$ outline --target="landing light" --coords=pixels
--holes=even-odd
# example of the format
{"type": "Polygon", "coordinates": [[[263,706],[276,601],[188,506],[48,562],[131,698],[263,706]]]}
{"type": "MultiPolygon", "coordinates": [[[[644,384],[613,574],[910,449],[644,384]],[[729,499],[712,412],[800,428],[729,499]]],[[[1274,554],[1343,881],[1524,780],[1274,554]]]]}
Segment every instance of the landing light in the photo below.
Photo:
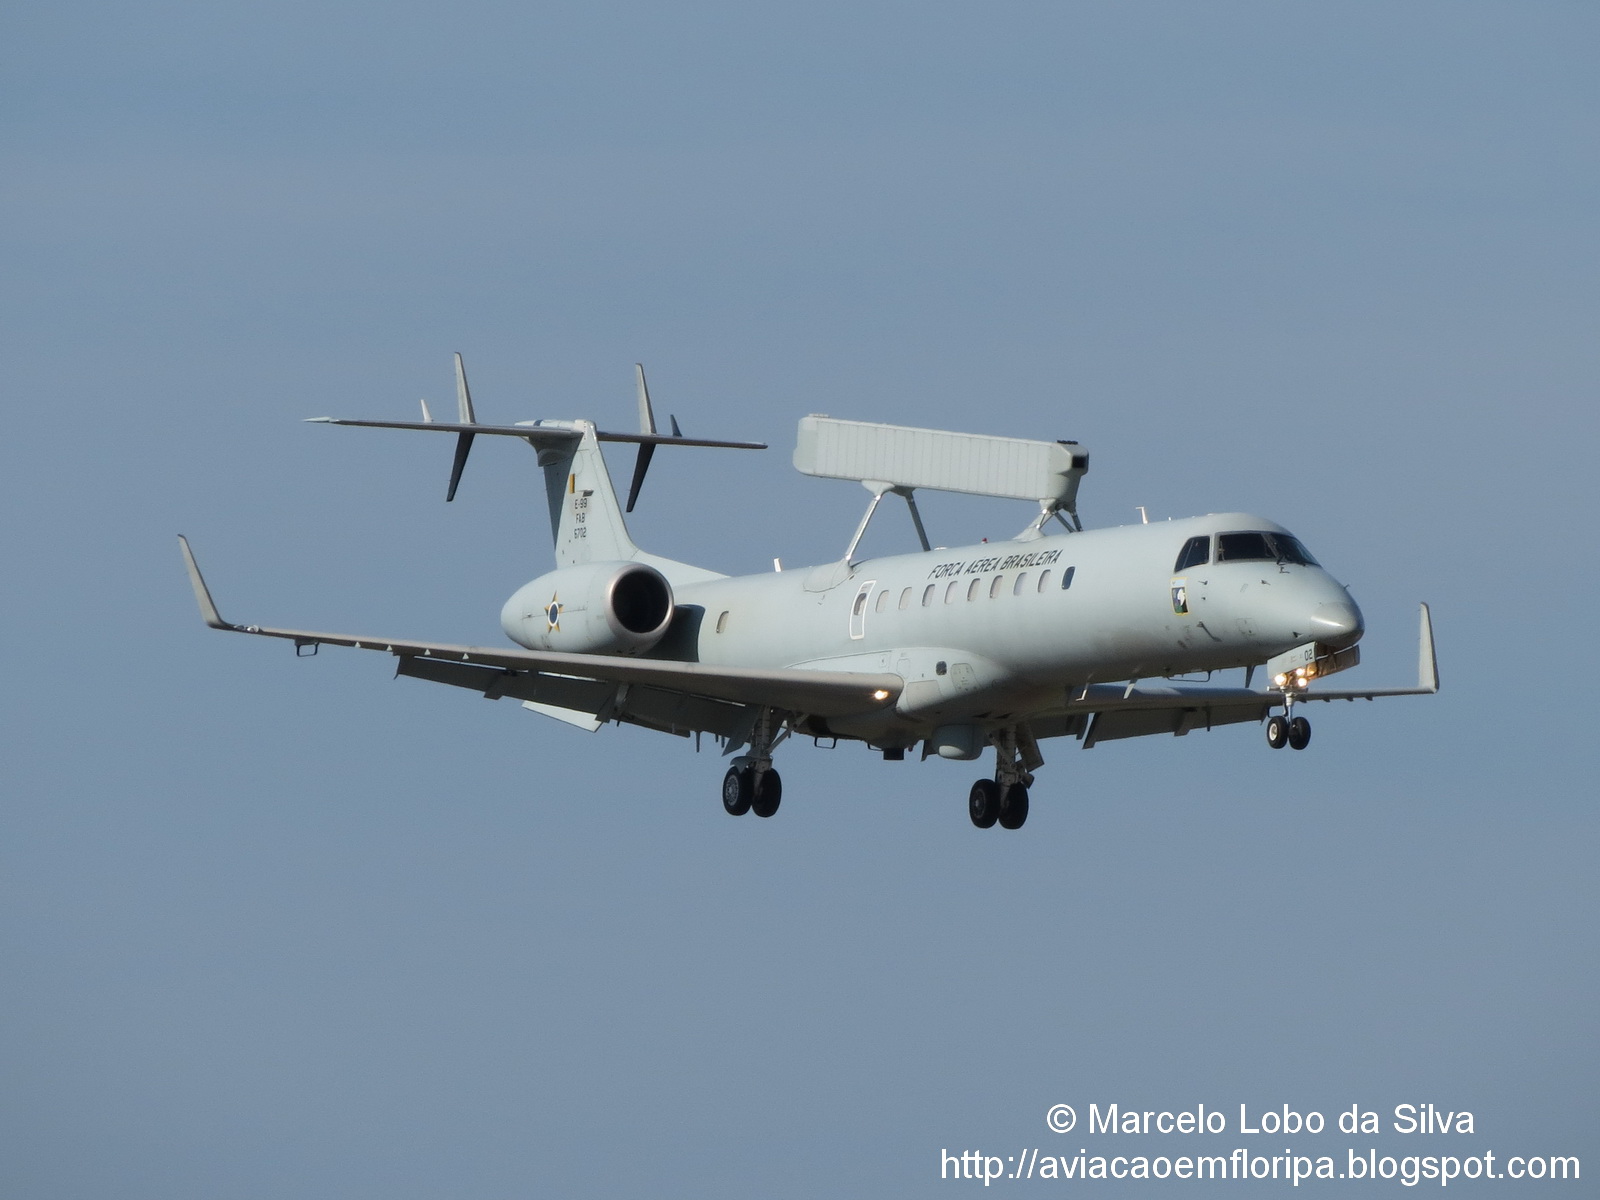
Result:
{"type": "Polygon", "coordinates": [[[889,691],[882,689],[877,689],[871,695],[874,700],[880,701],[888,699],[890,695],[889,691]]]}

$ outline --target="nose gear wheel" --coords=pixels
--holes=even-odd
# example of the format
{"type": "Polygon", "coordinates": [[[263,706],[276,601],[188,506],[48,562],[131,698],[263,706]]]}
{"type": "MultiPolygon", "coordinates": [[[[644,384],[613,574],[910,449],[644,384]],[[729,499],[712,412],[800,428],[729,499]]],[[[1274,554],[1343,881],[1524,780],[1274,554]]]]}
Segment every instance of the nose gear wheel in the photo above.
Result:
{"type": "Polygon", "coordinates": [[[1287,738],[1290,746],[1297,750],[1302,750],[1309,744],[1311,733],[1309,721],[1303,717],[1294,717],[1288,724],[1287,738]]]}
{"type": "Polygon", "coordinates": [[[1284,714],[1271,716],[1266,725],[1266,738],[1270,747],[1280,749],[1287,745],[1297,750],[1305,749],[1311,738],[1310,722],[1304,717],[1294,715],[1295,693],[1290,686],[1282,689],[1284,714]]]}
{"type": "Polygon", "coordinates": [[[1287,719],[1280,715],[1274,715],[1268,721],[1266,727],[1266,738],[1270,747],[1274,749],[1281,749],[1288,743],[1289,723],[1287,719]]]}

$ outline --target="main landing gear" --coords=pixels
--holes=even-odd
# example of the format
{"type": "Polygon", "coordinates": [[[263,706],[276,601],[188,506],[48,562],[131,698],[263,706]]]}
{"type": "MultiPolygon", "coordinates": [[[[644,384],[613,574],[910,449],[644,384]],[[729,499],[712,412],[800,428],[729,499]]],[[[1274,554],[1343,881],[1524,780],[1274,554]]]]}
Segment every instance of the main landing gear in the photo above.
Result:
{"type": "Polygon", "coordinates": [[[1032,769],[1044,764],[1035,740],[1025,727],[998,731],[990,736],[995,747],[997,767],[994,779],[980,779],[973,784],[969,794],[969,817],[976,828],[987,829],[997,824],[1008,830],[1020,829],[1026,821],[1029,811],[1029,788],[1034,778],[1032,769]]]}
{"type": "Polygon", "coordinates": [[[752,811],[759,817],[768,818],[776,814],[781,802],[782,789],[781,778],[776,770],[769,767],[758,775],[754,765],[736,766],[730,768],[723,779],[722,796],[725,811],[734,817],[752,811]]]}
{"type": "Polygon", "coordinates": [[[775,728],[778,723],[772,709],[762,709],[750,734],[750,752],[736,758],[723,779],[722,798],[725,811],[730,815],[739,816],[752,811],[759,817],[769,818],[776,814],[781,803],[782,789],[781,777],[772,766],[771,749],[788,734],[786,730],[779,734],[775,728]]]}
{"type": "Polygon", "coordinates": [[[980,829],[992,828],[997,822],[1005,829],[1018,829],[1025,823],[1029,810],[1029,794],[1028,785],[1019,781],[1002,787],[997,781],[981,778],[973,784],[969,796],[969,816],[973,824],[980,829]]]}

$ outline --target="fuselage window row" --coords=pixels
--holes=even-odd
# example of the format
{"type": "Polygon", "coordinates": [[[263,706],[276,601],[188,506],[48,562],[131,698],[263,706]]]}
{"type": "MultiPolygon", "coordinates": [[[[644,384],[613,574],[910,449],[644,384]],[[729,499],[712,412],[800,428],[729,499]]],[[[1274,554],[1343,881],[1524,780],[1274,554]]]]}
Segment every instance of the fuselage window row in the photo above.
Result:
{"type": "MultiPolygon", "coordinates": [[[[1015,596],[1022,596],[1028,589],[1030,575],[1026,570],[1015,576],[1010,592],[1015,596]]],[[[1005,594],[1005,574],[991,576],[988,591],[989,598],[997,598],[1005,594]]],[[[1050,588],[1055,573],[1047,569],[1039,574],[1033,590],[1044,595],[1050,588]]],[[[945,588],[943,603],[947,605],[958,602],[961,592],[960,580],[953,580],[945,588]]],[[[921,607],[934,607],[938,591],[937,584],[929,584],[924,588],[921,598],[921,607]]],[[[911,609],[915,588],[907,587],[902,590],[897,603],[898,610],[905,611],[911,609]]],[[[880,614],[887,611],[893,589],[883,589],[878,595],[873,609],[880,614]]],[[[982,593],[983,578],[979,577],[971,580],[966,590],[966,600],[975,601],[982,593]]],[[[1063,573],[1060,588],[1066,590],[1071,587],[1076,567],[1069,567],[1063,573]]],[[[865,596],[858,598],[856,613],[857,617],[864,610],[865,596]]]]}

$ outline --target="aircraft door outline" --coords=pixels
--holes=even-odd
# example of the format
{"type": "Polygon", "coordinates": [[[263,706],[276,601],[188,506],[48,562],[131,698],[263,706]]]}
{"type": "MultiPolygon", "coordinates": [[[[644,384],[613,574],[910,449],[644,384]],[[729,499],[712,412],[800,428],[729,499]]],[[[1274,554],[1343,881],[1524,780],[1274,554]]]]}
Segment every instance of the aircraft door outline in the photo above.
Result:
{"type": "Polygon", "coordinates": [[[863,639],[866,613],[870,596],[876,584],[876,580],[869,580],[862,584],[851,604],[849,620],[849,637],[853,640],[863,639]]]}

